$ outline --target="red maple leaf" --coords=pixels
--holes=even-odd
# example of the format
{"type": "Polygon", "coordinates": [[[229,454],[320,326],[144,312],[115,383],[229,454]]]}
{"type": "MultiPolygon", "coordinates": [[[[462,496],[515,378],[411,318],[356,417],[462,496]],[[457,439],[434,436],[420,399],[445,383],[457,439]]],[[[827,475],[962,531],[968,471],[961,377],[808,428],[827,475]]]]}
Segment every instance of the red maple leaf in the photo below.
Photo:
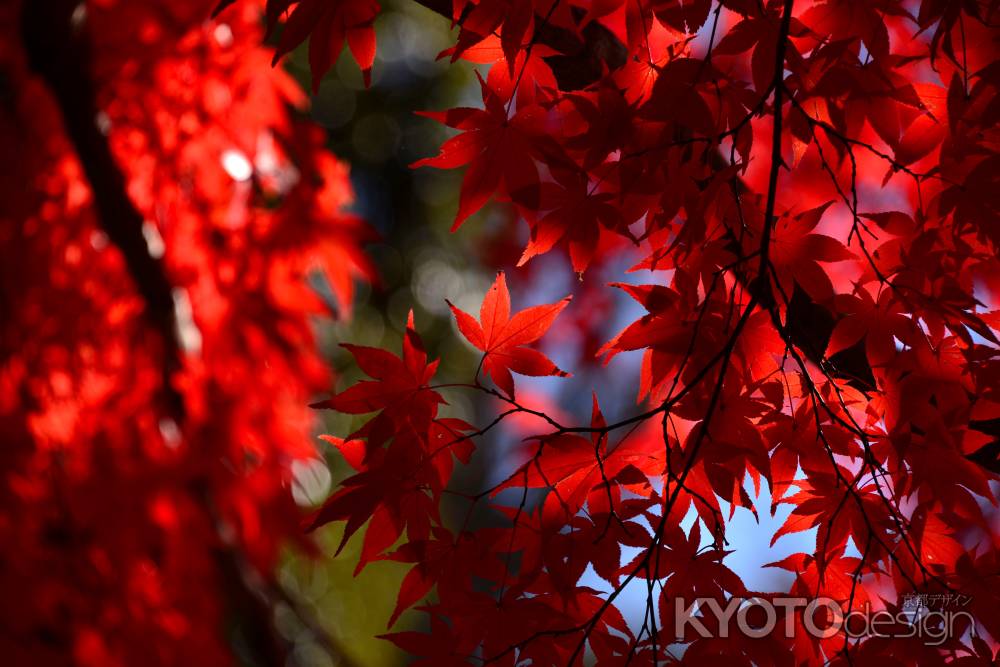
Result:
{"type": "Polygon", "coordinates": [[[427,433],[436,414],[436,406],[443,401],[440,395],[427,387],[438,366],[438,360],[429,363],[421,341],[414,328],[413,315],[411,310],[403,343],[402,359],[382,349],[346,344],[342,345],[353,354],[360,368],[374,379],[359,382],[329,399],[313,404],[313,408],[328,408],[350,414],[364,414],[379,411],[378,415],[349,437],[367,437],[369,449],[379,446],[406,425],[419,432],[427,433]]]}
{"type": "MultiPolygon", "coordinates": [[[[366,87],[370,84],[371,72],[376,50],[376,39],[373,24],[380,8],[374,0],[351,1],[341,0],[300,0],[293,9],[282,32],[274,56],[274,63],[309,37],[309,57],[313,92],[318,91],[320,81],[325,73],[336,63],[346,41],[351,52],[362,71],[366,87]]],[[[267,11],[269,30],[273,30],[279,16],[288,10],[293,0],[268,0],[267,11]]]]}
{"type": "Polygon", "coordinates": [[[828,357],[863,340],[868,361],[873,368],[889,363],[896,353],[895,340],[909,341],[914,334],[912,322],[905,317],[903,306],[895,299],[892,290],[881,290],[875,297],[865,287],[857,286],[853,294],[841,294],[835,296],[833,303],[837,310],[844,314],[833,329],[827,351],[828,357]]]}
{"type": "Polygon", "coordinates": [[[471,663],[455,650],[455,644],[457,640],[454,629],[439,615],[431,615],[430,634],[413,631],[408,631],[386,634],[379,637],[389,640],[401,649],[418,658],[409,664],[415,667],[465,667],[471,663]]]}
{"type": "Polygon", "coordinates": [[[537,208],[539,176],[534,156],[538,151],[535,137],[541,135],[539,127],[545,111],[537,106],[521,108],[510,118],[507,104],[480,78],[485,109],[459,107],[443,112],[425,112],[421,114],[464,132],[444,142],[437,156],[416,161],[411,167],[430,166],[447,169],[468,165],[462,184],[458,211],[452,227],[453,232],[471,215],[480,209],[499,187],[509,197],[530,208],[537,208]]]}
{"type": "Polygon", "coordinates": [[[780,218],[774,226],[770,257],[780,290],[790,299],[793,292],[793,284],[798,283],[814,300],[823,301],[833,296],[834,291],[830,278],[818,262],[835,262],[854,259],[855,255],[838,240],[826,235],[812,232],[832,201],[820,206],[795,215],[787,215],[780,218]]]}
{"type": "Polygon", "coordinates": [[[478,322],[470,315],[449,302],[460,331],[474,346],[485,353],[482,362],[482,368],[508,396],[514,397],[514,384],[511,371],[524,375],[566,377],[570,374],[561,370],[541,352],[526,346],[541,338],[572,297],[567,297],[556,303],[530,307],[510,316],[510,297],[504,273],[499,271],[496,281],[484,297],[478,322]]]}

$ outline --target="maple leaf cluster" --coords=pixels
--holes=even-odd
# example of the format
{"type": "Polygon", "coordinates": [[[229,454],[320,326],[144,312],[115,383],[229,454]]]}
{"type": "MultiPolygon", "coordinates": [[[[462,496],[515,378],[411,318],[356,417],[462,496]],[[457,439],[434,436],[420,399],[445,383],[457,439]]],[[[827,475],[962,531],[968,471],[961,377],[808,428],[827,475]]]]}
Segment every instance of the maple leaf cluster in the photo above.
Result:
{"type": "Polygon", "coordinates": [[[262,46],[261,8],[250,3],[209,22],[213,4],[199,0],[141,3],[106,0],[84,4],[12,2],[0,9],[0,63],[4,102],[0,111],[0,146],[6,165],[0,184],[0,340],[0,419],[2,476],[0,654],[9,665],[221,665],[235,662],[230,632],[244,633],[247,650],[258,656],[281,655],[266,598],[281,545],[300,541],[300,513],[289,492],[293,462],[316,459],[308,399],[329,387],[331,375],[316,348],[311,321],[332,309],[305,284],[309,273],[323,272],[343,311],[350,309],[353,285],[371,271],[360,246],[374,235],[362,222],[342,210],[353,198],[346,167],[324,148],[324,133],[293,112],[307,100],[285,71],[271,68],[272,50],[262,46]]]}
{"type": "MultiPolygon", "coordinates": [[[[452,20],[458,39],[441,57],[491,65],[478,82],[483,106],[421,112],[458,132],[413,168],[464,169],[453,230],[461,227],[491,200],[504,204],[527,238],[515,271],[544,281],[536,256],[563,255],[579,279],[578,298],[512,312],[503,273],[484,297],[479,319],[452,305],[457,330],[482,355],[478,373],[462,383],[436,381],[411,317],[401,358],[373,348],[350,347],[368,379],[318,406],[369,418],[350,436],[329,438],[355,470],[314,518],[313,525],[346,520],[348,537],[367,523],[359,568],[378,558],[412,563],[389,624],[421,600],[429,631],[386,635],[424,664],[655,665],[678,658],[757,664],[992,664],[1000,637],[997,590],[998,371],[998,85],[994,6],[987,3],[810,1],[459,0],[449,3],[420,3],[452,20]],[[914,638],[782,636],[780,630],[757,640],[673,636],[674,600],[759,595],[726,564],[727,526],[737,510],[774,512],[783,504],[792,512],[770,539],[813,530],[816,548],[770,564],[792,574],[791,593],[837,600],[847,609],[899,610],[908,594],[964,594],[970,621],[936,647],[914,638]],[[562,311],[592,340],[608,321],[579,312],[598,290],[622,290],[646,312],[596,349],[598,362],[614,365],[624,352],[642,355],[633,414],[607,421],[595,396],[589,425],[574,425],[549,408],[538,409],[515,393],[515,375],[568,377],[536,346],[562,311]],[[487,433],[516,418],[529,418],[528,448],[496,485],[467,494],[453,480],[454,464],[468,462],[487,433]],[[482,428],[441,416],[440,408],[454,391],[490,397],[500,409],[482,428]],[[636,581],[649,593],[641,625],[628,623],[619,595],[636,581]],[[647,280],[594,285],[628,260],[647,280]],[[464,521],[449,521],[442,509],[447,495],[468,506],[464,521]],[[771,507],[758,507],[755,497],[764,483],[771,492],[771,507]],[[607,587],[601,592],[583,582],[590,568],[607,587]]],[[[298,30],[314,3],[293,4],[286,27],[298,30]]],[[[316,21],[311,40],[338,44],[339,33],[316,21]]],[[[581,360],[589,378],[600,372],[592,360],[581,360]]]]}
{"type": "MultiPolygon", "coordinates": [[[[418,0],[455,26],[457,40],[440,57],[482,65],[478,106],[421,113],[457,132],[413,168],[462,169],[455,231],[492,201],[504,206],[524,247],[484,296],[478,318],[452,304],[456,330],[480,355],[473,377],[442,381],[411,313],[400,352],[347,344],[365,379],[314,405],[358,418],[353,433],[324,437],[353,470],[307,524],[344,523],[344,541],[361,538],[359,571],[377,559],[408,564],[388,626],[419,610],[427,625],[384,636],[425,665],[656,665],[675,660],[748,664],[994,664],[1000,639],[998,488],[1000,441],[998,94],[995,6],[987,2],[814,0],[418,0]],[[764,637],[675,633],[676,601],[788,594],[897,612],[913,594],[961,596],[964,619],[935,645],[918,636],[816,636],[799,608],[764,637]],[[769,564],[789,574],[789,590],[761,592],[726,560],[741,544],[730,528],[736,512],[773,513],[791,510],[769,542],[808,532],[805,550],[769,564]],[[540,256],[563,258],[579,285],[565,299],[513,310],[508,274],[544,288],[540,256]],[[514,423],[526,438],[504,459],[497,483],[467,492],[457,471],[490,454],[480,444],[509,436],[514,423]],[[591,399],[583,424],[531,396],[516,376],[545,377],[591,399]],[[628,412],[609,420],[594,389],[638,357],[628,412]],[[480,396],[494,413],[480,427],[444,411],[454,394],[480,396]],[[586,343],[574,377],[551,359],[569,329],[586,343]],[[608,328],[630,299],[642,315],[614,332],[608,328]],[[638,584],[646,598],[637,623],[624,599],[638,584]]],[[[0,119],[0,146],[21,163],[2,183],[0,418],[5,439],[1,651],[17,664],[223,664],[232,661],[222,622],[260,607],[248,571],[267,584],[280,543],[302,538],[288,488],[290,462],[313,456],[307,400],[331,381],[316,351],[308,318],[327,309],[303,279],[322,271],[346,311],[354,281],[370,273],[360,246],[372,234],[341,207],[351,198],[344,166],[323,149],[323,134],[288,112],[303,96],[272,62],[306,42],[315,90],[345,46],[369,82],[379,5],[371,0],[273,0],[215,5],[197,0],[162,3],[7,3],[0,11],[0,66],[8,94],[0,119]],[[276,52],[259,46],[267,33],[278,40],[276,52]]],[[[247,637],[265,643],[272,611],[267,605],[247,637]]]]}

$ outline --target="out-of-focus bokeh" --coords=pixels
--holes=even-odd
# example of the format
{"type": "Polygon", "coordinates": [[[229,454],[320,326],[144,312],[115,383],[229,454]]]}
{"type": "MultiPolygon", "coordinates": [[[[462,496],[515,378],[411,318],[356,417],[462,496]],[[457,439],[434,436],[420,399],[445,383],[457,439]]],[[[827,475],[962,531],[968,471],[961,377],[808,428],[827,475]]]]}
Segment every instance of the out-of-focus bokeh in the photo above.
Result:
{"type": "MultiPolygon", "coordinates": [[[[413,161],[434,153],[447,133],[440,125],[413,112],[478,104],[478,84],[473,67],[436,57],[455,40],[448,21],[413,2],[388,1],[376,22],[378,48],[370,86],[367,90],[354,60],[341,57],[311,100],[310,118],[328,131],[332,150],[349,165],[356,198],[353,210],[376,228],[382,239],[366,248],[377,265],[378,284],[360,286],[349,318],[317,324],[323,351],[337,371],[339,391],[361,376],[350,354],[338,345],[345,342],[398,350],[409,309],[413,309],[419,331],[433,356],[442,358],[441,378],[470,378],[479,359],[455,332],[445,299],[474,311],[493,277],[483,272],[483,235],[504,235],[511,227],[502,210],[488,210],[473,220],[467,233],[452,234],[449,230],[457,203],[461,173],[408,167],[413,161]]],[[[290,550],[279,574],[281,583],[301,601],[356,664],[376,667],[405,664],[407,657],[392,644],[375,637],[385,631],[407,565],[385,561],[371,563],[359,576],[353,576],[362,541],[357,536],[335,557],[344,525],[339,523],[320,528],[316,536],[323,552],[317,557],[290,550]]],[[[317,439],[328,466],[301,466],[297,472],[296,501],[307,508],[323,501],[335,483],[352,473],[337,452],[317,439]]],[[[294,657],[304,665],[323,667],[334,663],[314,635],[291,614],[279,608],[277,622],[284,637],[297,643],[294,657]]],[[[324,411],[323,432],[345,437],[362,422],[324,411]]],[[[308,90],[309,70],[305,47],[288,57],[285,66],[308,90]]],[[[476,405],[454,399],[445,411],[474,422],[476,405]]],[[[405,613],[393,630],[407,629],[420,615],[405,613]]],[[[313,285],[335,303],[323,280],[313,285]]]]}

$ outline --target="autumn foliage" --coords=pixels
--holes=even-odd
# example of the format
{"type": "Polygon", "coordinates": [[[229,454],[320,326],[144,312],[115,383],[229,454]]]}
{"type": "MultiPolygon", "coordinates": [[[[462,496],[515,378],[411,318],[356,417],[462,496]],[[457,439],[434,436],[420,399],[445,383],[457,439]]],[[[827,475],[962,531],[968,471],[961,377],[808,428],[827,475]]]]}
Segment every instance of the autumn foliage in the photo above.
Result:
{"type": "MultiPolygon", "coordinates": [[[[344,541],[361,540],[359,570],[380,559],[408,565],[385,637],[426,665],[894,664],[993,664],[1000,644],[1000,394],[1000,207],[998,7],[985,1],[415,0],[455,26],[455,42],[440,58],[480,64],[479,107],[416,111],[453,130],[438,152],[412,167],[462,170],[453,231],[475,235],[475,215],[491,202],[507,214],[505,234],[522,247],[498,267],[477,316],[449,302],[456,330],[480,360],[470,377],[443,379],[411,311],[399,351],[344,341],[364,378],[312,406],[358,417],[356,431],[323,436],[353,471],[304,525],[344,522],[344,541]],[[937,646],[914,636],[818,637],[805,631],[801,608],[765,637],[675,635],[675,600],[787,595],[832,598],[845,608],[899,610],[913,594],[962,599],[963,621],[937,646]],[[812,530],[805,549],[768,565],[789,574],[789,590],[759,590],[725,562],[749,538],[728,532],[736,512],[772,515],[785,505],[792,513],[763,543],[812,530]],[[574,385],[590,414],[570,414],[525,388],[526,376],[574,385]],[[497,438],[510,441],[494,481],[470,490],[460,474],[497,438]],[[605,415],[601,378],[630,372],[629,408],[605,415]],[[480,400],[482,423],[472,424],[447,411],[454,396],[480,400]],[[549,298],[553,271],[573,276],[573,293],[549,298]],[[624,602],[638,585],[645,600],[637,615],[624,602]]],[[[5,40],[0,57],[10,95],[0,125],[4,153],[22,162],[2,183],[3,352],[0,391],[4,444],[3,652],[22,662],[216,664],[231,659],[219,624],[230,604],[241,608],[247,567],[268,577],[279,543],[308,540],[287,490],[289,463],[312,455],[310,399],[331,387],[307,320],[325,307],[303,280],[312,269],[325,272],[346,312],[354,280],[371,275],[361,246],[373,237],[364,223],[342,211],[351,194],[344,166],[324,150],[322,133],[288,111],[304,98],[272,60],[306,43],[314,90],[344,50],[370,81],[375,61],[378,4],[363,0],[227,0],[216,7],[197,1],[139,4],[105,0],[86,4],[90,49],[83,66],[94,117],[128,197],[116,206],[94,172],[94,138],[69,120],[57,60],[66,45],[5,40]],[[161,240],[162,257],[129,252],[129,209],[138,232],[161,240]],[[190,586],[211,581],[214,596],[190,586]]],[[[3,34],[28,34],[33,13],[27,2],[0,13],[3,34]]]]}
{"type": "Polygon", "coordinates": [[[225,23],[206,23],[213,4],[193,0],[167,3],[99,2],[86,5],[85,32],[69,36],[72,3],[6,3],[0,13],[0,70],[5,74],[0,139],[5,162],[0,209],[2,296],[0,390],[3,484],[0,654],[8,665],[226,664],[234,660],[222,620],[237,617],[256,654],[268,655],[270,612],[246,580],[248,571],[269,578],[281,543],[300,539],[300,514],[289,493],[290,462],[313,457],[309,397],[329,386],[330,374],[315,348],[309,318],[330,311],[303,280],[310,269],[325,270],[343,308],[349,308],[353,281],[368,269],[359,245],[371,235],[363,223],[341,211],[352,197],[346,167],[324,150],[324,134],[289,112],[306,101],[291,77],[271,67],[258,8],[249,5],[231,10],[225,23]]]}

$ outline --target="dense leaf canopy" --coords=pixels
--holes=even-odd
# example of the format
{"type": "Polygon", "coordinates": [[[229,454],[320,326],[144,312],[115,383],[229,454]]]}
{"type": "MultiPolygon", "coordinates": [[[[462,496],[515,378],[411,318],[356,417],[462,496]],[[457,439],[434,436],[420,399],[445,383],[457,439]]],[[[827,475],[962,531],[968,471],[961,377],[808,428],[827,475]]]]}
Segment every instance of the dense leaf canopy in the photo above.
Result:
{"type": "MultiPolygon", "coordinates": [[[[518,251],[483,268],[496,276],[476,316],[449,294],[454,333],[442,356],[474,348],[478,367],[456,380],[428,350],[421,312],[410,312],[398,351],[344,340],[363,379],[334,393],[310,323],[330,310],[305,281],[322,274],[346,318],[357,282],[375,279],[364,245],[376,237],[364,221],[344,211],[352,197],[347,168],[326,150],[324,131],[293,113],[307,98],[277,62],[300,46],[306,50],[314,92],[344,52],[369,82],[377,75],[378,3],[373,0],[181,0],[158,2],[27,0],[0,8],[0,145],[9,163],[0,194],[2,486],[2,653],[16,664],[221,664],[241,660],[241,640],[268,665],[285,659],[270,630],[278,549],[289,541],[309,549],[308,530],[343,521],[343,542],[361,541],[358,571],[385,559],[407,565],[385,637],[424,665],[894,664],[993,664],[1000,640],[1000,260],[1000,69],[996,2],[931,0],[414,0],[453,25],[454,42],[439,58],[480,64],[474,106],[414,111],[450,129],[438,152],[415,162],[412,169],[462,170],[452,231],[476,236],[483,209],[503,211],[503,242],[518,238],[518,251]],[[803,607],[783,608],[781,621],[763,637],[675,631],[690,601],[790,595],[833,600],[842,611],[903,611],[914,595],[963,612],[938,644],[918,635],[816,634],[803,607]],[[304,523],[289,494],[292,462],[314,459],[313,419],[324,411],[353,416],[355,429],[323,437],[352,471],[304,523]],[[788,517],[756,543],[798,540],[799,551],[770,563],[791,585],[777,591],[735,573],[730,556],[748,544],[731,530],[736,512],[774,515],[788,517]],[[591,413],[574,416],[537,389],[570,382],[591,413]],[[605,416],[605,378],[630,373],[628,407],[605,416]],[[494,460],[493,474],[470,484],[466,472],[483,456],[494,460]],[[234,613],[246,627],[244,640],[227,639],[223,626],[234,613]],[[476,420],[456,417],[451,403],[477,400],[476,420]]],[[[696,613],[704,626],[722,623],[702,607],[696,613]]]]}

